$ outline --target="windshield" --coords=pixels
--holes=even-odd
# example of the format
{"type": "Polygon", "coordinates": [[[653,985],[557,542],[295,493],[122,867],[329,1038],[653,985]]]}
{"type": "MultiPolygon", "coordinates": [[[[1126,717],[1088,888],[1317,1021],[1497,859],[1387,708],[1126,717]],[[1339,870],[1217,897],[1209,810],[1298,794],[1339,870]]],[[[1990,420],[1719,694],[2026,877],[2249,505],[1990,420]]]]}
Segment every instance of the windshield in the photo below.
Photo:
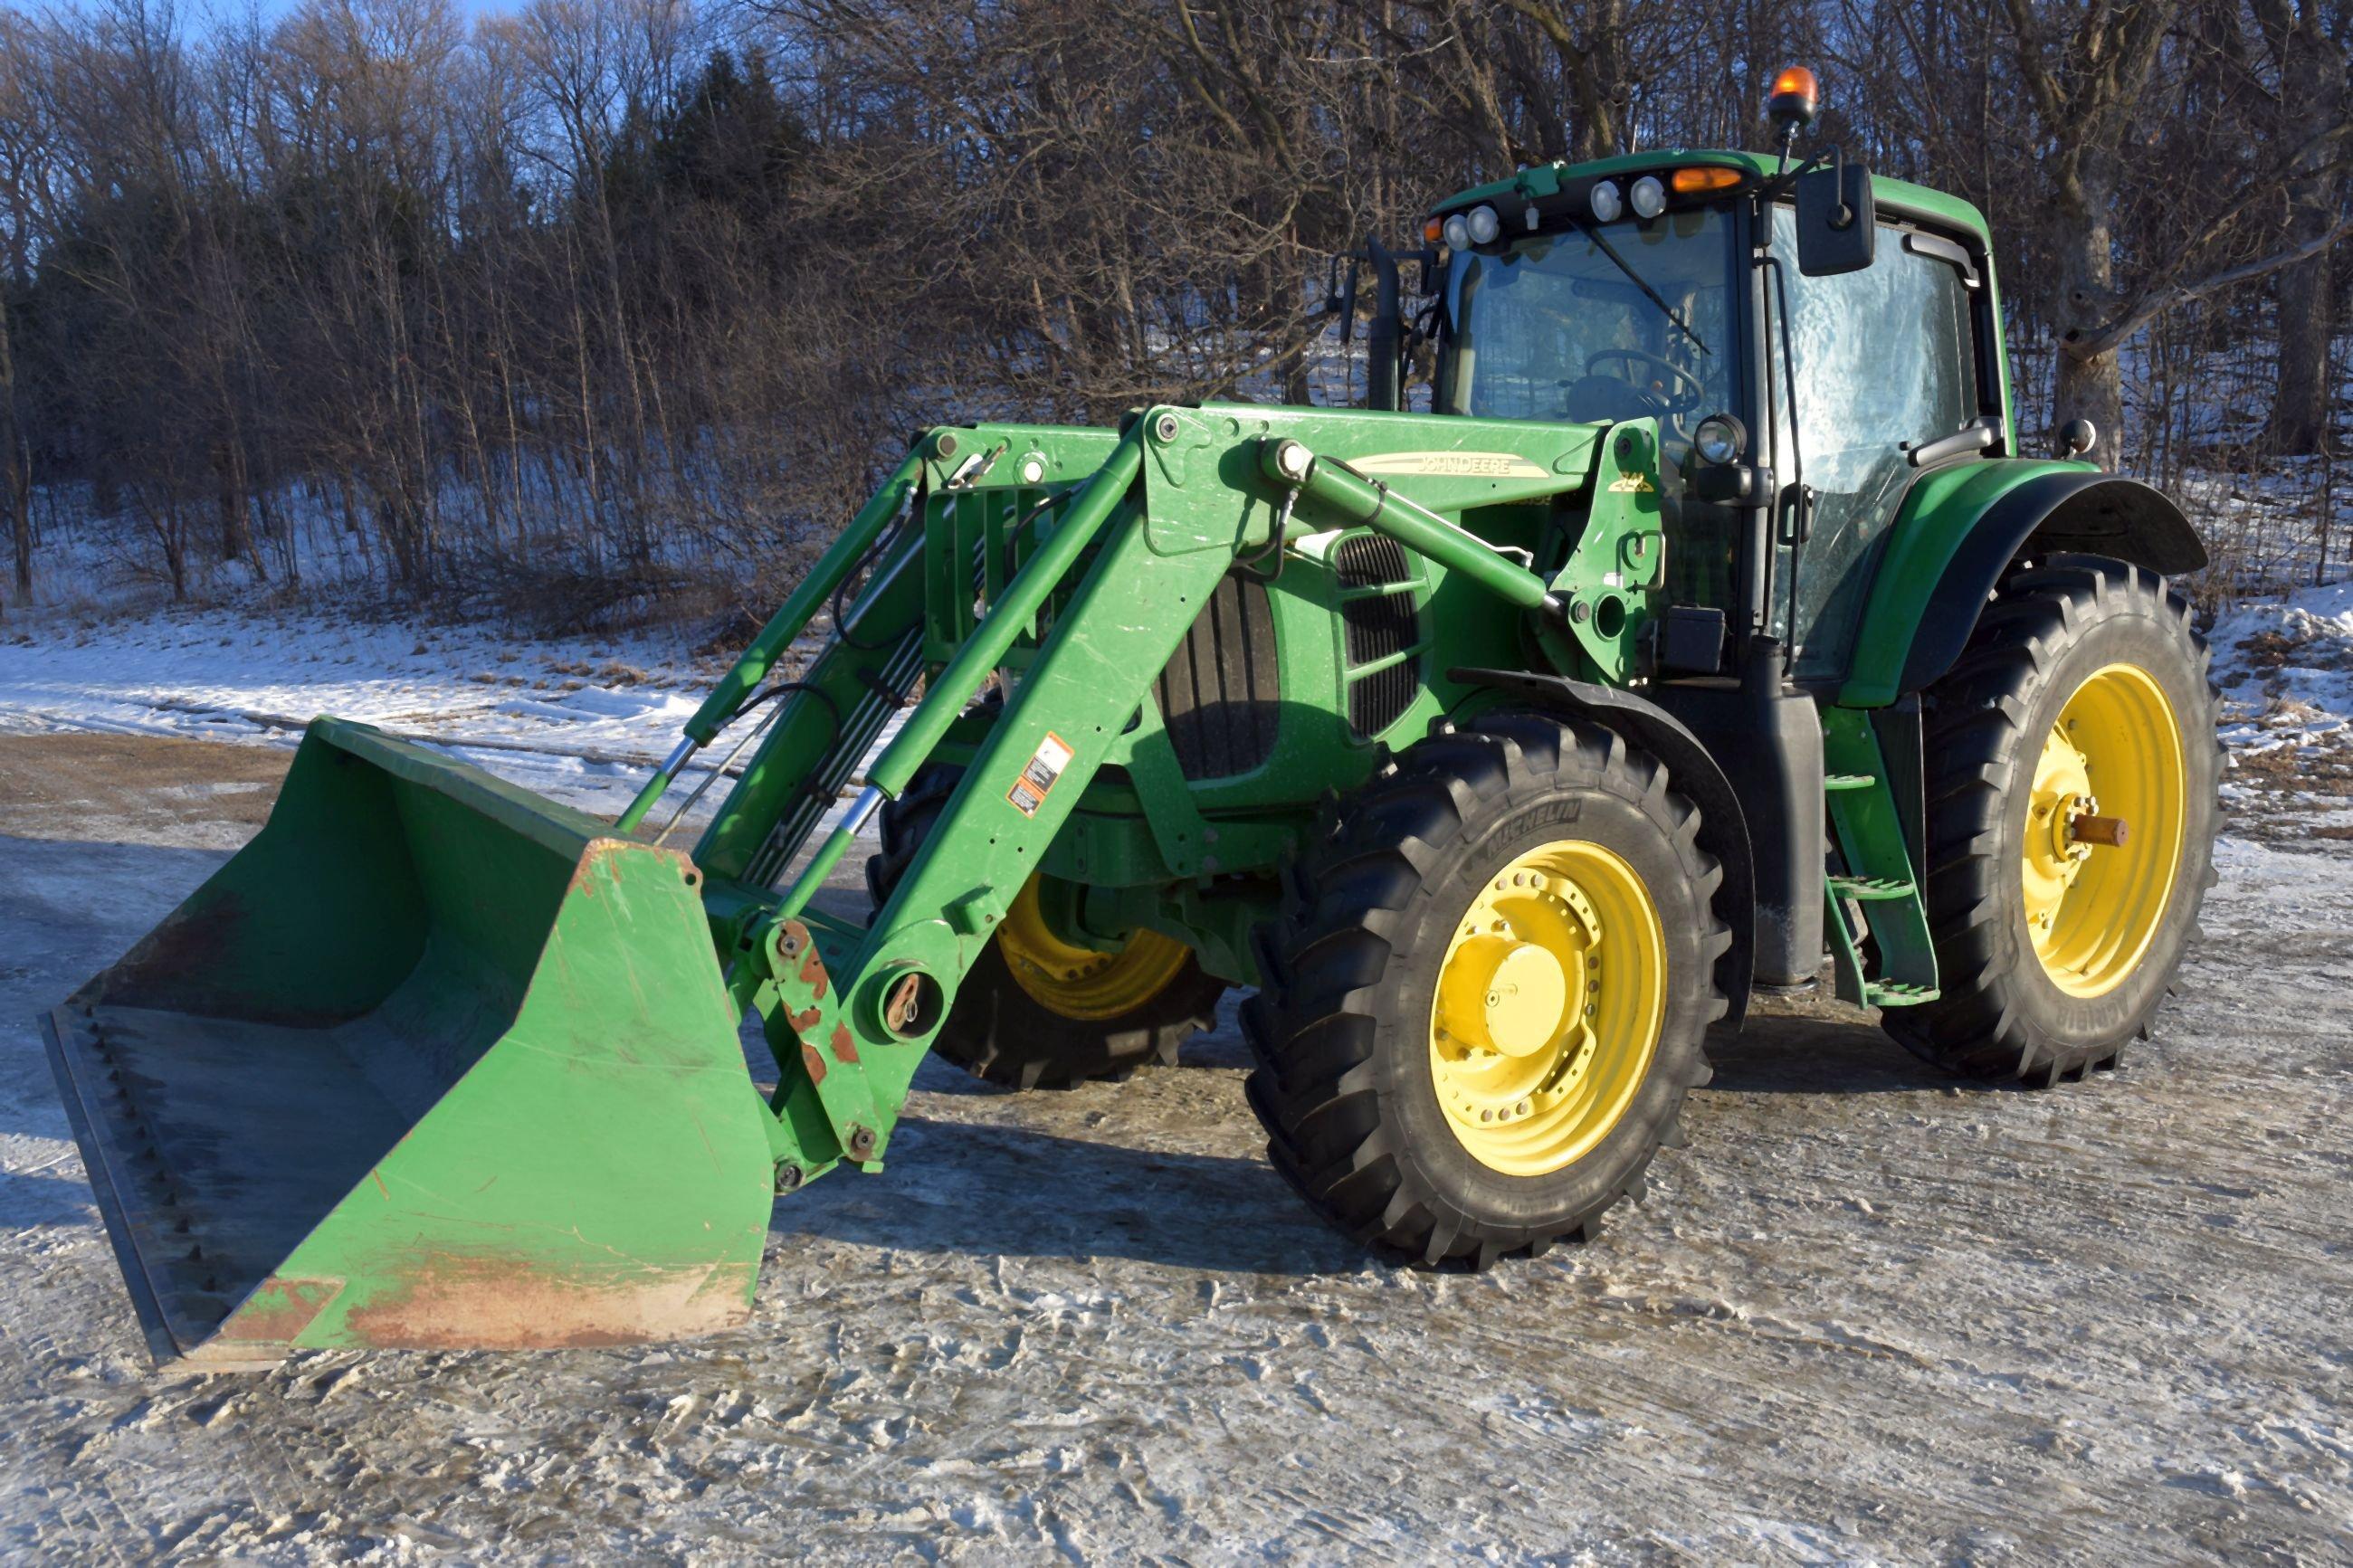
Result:
{"type": "Polygon", "coordinates": [[[1631,220],[1525,238],[1500,255],[1456,252],[1448,282],[1449,346],[1440,372],[1440,407],[1451,412],[1502,418],[1594,422],[1657,416],[1678,426],[1734,405],[1731,296],[1734,264],[1731,212],[1717,206],[1676,212],[1648,222],[1631,220]]]}

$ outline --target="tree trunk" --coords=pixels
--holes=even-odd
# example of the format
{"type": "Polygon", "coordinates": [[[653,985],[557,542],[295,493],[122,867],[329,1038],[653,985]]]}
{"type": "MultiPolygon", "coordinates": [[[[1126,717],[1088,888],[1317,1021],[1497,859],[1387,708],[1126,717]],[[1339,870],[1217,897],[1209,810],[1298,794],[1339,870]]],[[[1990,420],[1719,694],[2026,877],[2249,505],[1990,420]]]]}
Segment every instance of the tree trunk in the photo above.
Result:
{"type": "Polygon", "coordinates": [[[2098,440],[2089,457],[2112,471],[2120,465],[2125,437],[2121,363],[2116,349],[2090,353],[2078,346],[2094,338],[2121,303],[2114,288],[2113,169],[2105,155],[2086,153],[2077,178],[2054,204],[2048,227],[2049,248],[2058,272],[2053,320],[2060,337],[2057,384],[2050,426],[2053,432],[2078,416],[2091,421],[2098,440]]]}
{"type": "MultiPolygon", "coordinates": [[[[2284,454],[2316,453],[2330,434],[2329,359],[2335,323],[2331,255],[2324,251],[2284,270],[2277,283],[2278,387],[2270,420],[2272,440],[2284,454]]],[[[2280,111],[2290,144],[2326,132],[2339,121],[2344,108],[2346,59],[2341,45],[2323,32],[2319,5],[2308,4],[2291,11],[2285,7],[2266,8],[2263,16],[2281,59],[2280,111]]],[[[2288,238],[2293,242],[2315,241],[2337,218],[2340,175],[2330,168],[2340,151],[2334,145],[2318,147],[2305,154],[2301,176],[2288,182],[2288,238]]]]}
{"type": "Polygon", "coordinates": [[[30,605],[32,591],[32,543],[29,506],[31,484],[29,453],[17,410],[14,363],[5,300],[0,300],[0,504],[7,510],[14,556],[14,576],[19,603],[30,605]]]}
{"type": "Polygon", "coordinates": [[[33,542],[30,523],[30,475],[25,463],[21,440],[11,439],[5,457],[0,457],[0,491],[5,491],[5,503],[8,511],[14,558],[14,575],[19,604],[29,605],[32,595],[32,559],[33,542]]]}
{"type": "MultiPolygon", "coordinates": [[[[215,449],[214,461],[219,534],[218,548],[223,563],[245,560],[259,580],[268,580],[267,563],[255,544],[250,523],[248,490],[244,462],[235,436],[225,438],[215,449]]],[[[221,395],[226,401],[227,395],[224,386],[221,395]]]]}
{"type": "MultiPolygon", "coordinates": [[[[2317,452],[2328,436],[2330,347],[2335,318],[2330,255],[2324,252],[2284,270],[2278,286],[2278,389],[2272,412],[2271,435],[2279,451],[2301,456],[2317,452]]],[[[2310,216],[2327,221],[2325,210],[2310,216]]]]}

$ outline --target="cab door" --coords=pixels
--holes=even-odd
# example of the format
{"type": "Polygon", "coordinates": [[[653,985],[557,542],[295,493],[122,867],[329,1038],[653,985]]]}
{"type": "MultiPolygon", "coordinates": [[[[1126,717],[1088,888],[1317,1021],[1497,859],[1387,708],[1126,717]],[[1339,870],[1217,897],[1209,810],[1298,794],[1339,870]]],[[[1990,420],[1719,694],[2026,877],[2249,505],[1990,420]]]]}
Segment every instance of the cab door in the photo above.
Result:
{"type": "Polygon", "coordinates": [[[1794,378],[1786,395],[1775,398],[1774,465],[1783,483],[1801,479],[1813,494],[1809,536],[1800,551],[1779,544],[1771,618],[1777,635],[1797,641],[1796,674],[1803,680],[1830,679],[1843,674],[1880,550],[1907,489],[1921,471],[1911,452],[1999,412],[1999,389],[1979,384],[1980,268],[1954,243],[1902,224],[1882,223],[1871,268],[1831,277],[1805,277],[1797,270],[1794,216],[1787,206],[1775,208],[1773,246],[1788,305],[1784,320],[1778,289],[1768,279],[1773,378],[1794,378]]]}

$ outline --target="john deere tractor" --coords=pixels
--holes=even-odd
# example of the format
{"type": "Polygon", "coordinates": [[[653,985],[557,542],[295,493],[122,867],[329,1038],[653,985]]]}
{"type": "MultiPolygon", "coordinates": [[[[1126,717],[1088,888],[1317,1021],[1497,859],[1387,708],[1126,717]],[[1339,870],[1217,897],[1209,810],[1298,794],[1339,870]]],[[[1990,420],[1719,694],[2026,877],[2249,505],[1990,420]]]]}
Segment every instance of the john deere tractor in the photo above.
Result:
{"type": "Polygon", "coordinates": [[[728,1326],[748,1313],[773,1202],[842,1165],[880,1170],[916,1067],[933,1050],[1008,1087],[1057,1086],[1166,1061],[1238,990],[1270,1158],[1313,1209],[1387,1259],[1472,1268],[1588,1237],[1676,1131],[1712,1032],[1737,1030],[1754,998],[1831,984],[1913,1052],[1956,1073],[2049,1085],[2113,1066],[2158,1013],[2209,886],[2218,760],[2204,650],[2169,577],[2205,559],[2175,505],[2083,459],[2094,433],[2071,428],[2055,457],[2021,451],[1988,227],[1968,204],[1794,145],[1812,89],[1783,80],[1781,154],[1676,150],[1529,169],[1438,204],[1418,254],[1370,247],[1365,406],[1152,405],[1107,428],[980,424],[924,433],[685,726],[685,738],[616,824],[540,801],[427,748],[330,717],[312,724],[268,827],[149,937],[47,1019],[59,1084],[155,1353],[218,1367],[268,1363],[293,1346],[602,1344],[728,1326]],[[735,757],[732,786],[691,854],[665,843],[663,798],[706,746],[735,757]],[[866,854],[871,911],[820,893],[866,854]],[[738,1026],[754,1019],[773,1059],[771,1089],[748,1073],[738,1026]]]}

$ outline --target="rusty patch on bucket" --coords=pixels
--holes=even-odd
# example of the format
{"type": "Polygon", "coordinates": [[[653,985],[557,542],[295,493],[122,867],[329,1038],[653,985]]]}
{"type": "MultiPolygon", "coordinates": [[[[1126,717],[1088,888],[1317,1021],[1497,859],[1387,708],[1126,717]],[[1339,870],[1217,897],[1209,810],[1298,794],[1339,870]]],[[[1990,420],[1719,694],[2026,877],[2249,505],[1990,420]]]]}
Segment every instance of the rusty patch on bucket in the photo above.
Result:
{"type": "Polygon", "coordinates": [[[804,1042],[802,1046],[802,1052],[805,1068],[812,1086],[821,1084],[827,1070],[826,1064],[822,1056],[814,1047],[804,1042]]]}
{"type": "Polygon", "coordinates": [[[290,1343],[345,1286],[343,1279],[289,1279],[273,1277],[260,1285],[221,1327],[216,1337],[223,1340],[248,1342],[290,1343]]]}
{"type": "Polygon", "coordinates": [[[628,1344],[715,1331],[739,1325],[748,1318],[757,1261],[643,1268],[587,1278],[554,1276],[533,1266],[510,1260],[443,1257],[432,1258],[405,1284],[349,1312],[345,1323],[361,1342],[383,1348],[426,1349],[586,1348],[628,1344]]]}
{"type": "Polygon", "coordinates": [[[846,1064],[858,1064],[860,1059],[852,1035],[844,1023],[837,1026],[831,1042],[832,1047],[836,1059],[846,1064]]]}

